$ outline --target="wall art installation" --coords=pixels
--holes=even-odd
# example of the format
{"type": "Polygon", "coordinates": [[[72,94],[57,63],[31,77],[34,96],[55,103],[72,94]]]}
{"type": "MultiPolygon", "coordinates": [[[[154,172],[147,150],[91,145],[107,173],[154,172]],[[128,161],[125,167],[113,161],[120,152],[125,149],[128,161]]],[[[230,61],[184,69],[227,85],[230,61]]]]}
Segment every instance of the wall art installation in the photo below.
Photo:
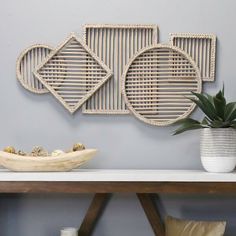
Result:
{"type": "Polygon", "coordinates": [[[39,44],[29,47],[21,53],[17,61],[17,77],[23,87],[34,93],[41,94],[49,92],[72,114],[83,106],[83,114],[132,114],[143,122],[153,125],[160,126],[169,125],[180,119],[188,116],[193,110],[196,105],[186,97],[191,96],[191,91],[201,93],[203,81],[215,81],[216,36],[208,34],[171,33],[169,44],[158,44],[158,25],[110,25],[84,25],[84,40],[81,40],[73,33],[55,49],[46,45],[39,44]]]}
{"type": "Polygon", "coordinates": [[[140,52],[130,61],[125,70],[123,77],[122,91],[123,91],[125,102],[134,115],[141,120],[147,123],[154,125],[162,126],[171,124],[177,120],[186,117],[194,108],[196,105],[184,97],[191,95],[191,91],[197,92],[201,92],[201,78],[199,70],[196,64],[188,54],[178,48],[172,46],[158,44],[160,45],[153,46],[146,48],[140,52]]]}
{"type": "Polygon", "coordinates": [[[88,99],[83,107],[83,113],[94,114],[128,114],[129,112],[123,99],[121,91],[121,76],[125,66],[128,62],[137,52],[143,48],[158,42],[158,29],[157,25],[84,25],[84,40],[94,53],[112,70],[113,74],[112,78],[103,86],[89,99],[88,99]]]}
{"type": "Polygon", "coordinates": [[[39,80],[62,104],[68,110],[73,113],[99,88],[110,78],[112,74],[110,70],[88,47],[73,34],[71,34],[69,38],[50,54],[42,64],[38,67],[34,73],[39,80]]]}
{"type": "Polygon", "coordinates": [[[17,77],[20,82],[24,88],[34,93],[43,94],[43,93],[47,93],[49,92],[38,79],[34,76],[33,72],[35,69],[46,57],[53,49],[52,47],[46,45],[38,44],[30,47],[23,51],[19,57],[17,61],[16,71],[17,77]]]}
{"type": "Polygon", "coordinates": [[[172,45],[180,48],[189,54],[194,60],[199,68],[201,73],[201,77],[203,81],[214,81],[215,79],[215,65],[216,43],[216,36],[211,34],[203,34],[181,33],[173,33],[171,34],[170,35],[170,41],[172,45]]]}

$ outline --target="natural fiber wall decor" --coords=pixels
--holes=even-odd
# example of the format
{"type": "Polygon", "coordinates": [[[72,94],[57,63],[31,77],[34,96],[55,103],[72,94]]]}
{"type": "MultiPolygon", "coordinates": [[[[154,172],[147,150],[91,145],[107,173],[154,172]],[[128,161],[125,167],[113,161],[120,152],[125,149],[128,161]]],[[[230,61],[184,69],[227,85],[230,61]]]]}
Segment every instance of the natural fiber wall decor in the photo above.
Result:
{"type": "Polygon", "coordinates": [[[20,82],[23,87],[28,90],[34,93],[41,94],[50,92],[39,82],[39,80],[34,76],[33,72],[38,65],[42,62],[53,49],[52,47],[45,45],[40,44],[36,44],[36,45],[31,46],[22,52],[17,60],[16,68],[16,72],[17,78],[20,82]]]}
{"type": "Polygon", "coordinates": [[[55,49],[39,66],[34,73],[39,80],[61,103],[66,109],[73,113],[98,89],[110,78],[112,74],[109,68],[81,41],[77,38],[75,34],[71,34],[68,39],[55,49]]]}
{"type": "Polygon", "coordinates": [[[185,97],[191,95],[191,91],[201,92],[201,77],[200,72],[196,64],[189,55],[180,49],[174,46],[157,44],[144,49],[134,56],[130,61],[126,67],[123,75],[122,90],[126,104],[133,114],[139,119],[146,123],[154,125],[163,126],[171,124],[176,121],[189,115],[196,105],[185,97]]]}
{"type": "Polygon", "coordinates": [[[30,47],[23,51],[17,61],[17,78],[26,89],[38,94],[50,92],[67,110],[73,113],[83,105],[83,114],[133,114],[142,121],[152,125],[163,126],[171,124],[180,119],[188,116],[196,105],[187,98],[191,95],[191,91],[200,92],[202,87],[202,81],[215,81],[216,36],[209,34],[188,34],[178,33],[170,35],[170,44],[158,44],[158,25],[110,25],[90,24],[84,26],[84,42],[77,38],[75,34],[71,34],[64,42],[55,49],[45,45],[38,44],[30,47]]]}
{"type": "Polygon", "coordinates": [[[189,54],[193,59],[196,63],[199,68],[201,73],[201,77],[203,81],[214,81],[215,79],[215,68],[216,46],[216,36],[211,34],[203,34],[181,33],[172,33],[174,34],[170,34],[170,41],[172,45],[177,47],[183,50],[189,54]]]}
{"type": "Polygon", "coordinates": [[[157,25],[84,25],[84,39],[86,43],[97,56],[112,70],[113,74],[112,78],[93,95],[83,106],[83,113],[94,114],[128,114],[129,112],[123,99],[121,91],[121,76],[125,66],[129,61],[132,56],[143,48],[149,46],[158,42],[158,29],[157,25]]]}

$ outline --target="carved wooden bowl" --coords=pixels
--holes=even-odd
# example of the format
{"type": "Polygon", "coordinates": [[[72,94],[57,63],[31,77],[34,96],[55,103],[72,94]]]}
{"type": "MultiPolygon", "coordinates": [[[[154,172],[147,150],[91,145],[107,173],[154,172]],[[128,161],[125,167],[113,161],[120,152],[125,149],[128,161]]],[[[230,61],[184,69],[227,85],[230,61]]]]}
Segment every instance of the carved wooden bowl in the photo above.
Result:
{"type": "Polygon", "coordinates": [[[69,171],[80,166],[92,158],[97,153],[97,149],[87,149],[85,150],[79,151],[61,154],[61,155],[55,157],[51,156],[44,157],[22,156],[1,151],[0,152],[0,165],[8,169],[13,171],[30,172],[44,172],[51,171],[56,172],[65,171],[69,171]]]}

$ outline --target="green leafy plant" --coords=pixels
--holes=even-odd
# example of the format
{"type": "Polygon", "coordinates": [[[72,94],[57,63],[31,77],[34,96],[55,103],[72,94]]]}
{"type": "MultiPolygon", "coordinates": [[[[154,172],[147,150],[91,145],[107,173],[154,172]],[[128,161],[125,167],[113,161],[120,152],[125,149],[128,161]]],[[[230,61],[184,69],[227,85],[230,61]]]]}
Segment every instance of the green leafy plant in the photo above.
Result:
{"type": "Polygon", "coordinates": [[[194,96],[189,99],[195,103],[201,110],[205,115],[202,121],[198,121],[190,118],[185,118],[178,121],[175,123],[181,125],[175,130],[174,135],[182,133],[186,131],[191,130],[205,128],[236,128],[236,102],[231,102],[227,103],[224,94],[224,85],[222,89],[214,97],[206,93],[199,93],[191,92],[194,96]]]}

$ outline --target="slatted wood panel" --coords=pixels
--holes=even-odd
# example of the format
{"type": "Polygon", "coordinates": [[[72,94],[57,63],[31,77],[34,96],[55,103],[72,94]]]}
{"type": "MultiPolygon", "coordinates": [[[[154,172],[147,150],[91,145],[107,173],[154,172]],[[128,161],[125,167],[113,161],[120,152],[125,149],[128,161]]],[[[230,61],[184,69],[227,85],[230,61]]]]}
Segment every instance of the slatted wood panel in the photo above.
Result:
{"type": "Polygon", "coordinates": [[[34,74],[40,81],[61,103],[67,110],[73,113],[99,88],[109,79],[112,74],[110,70],[88,47],[73,34],[50,55],[39,67],[34,74]],[[55,65],[64,66],[64,70],[54,69],[55,65]]]}
{"type": "Polygon", "coordinates": [[[201,34],[181,33],[176,33],[174,34],[170,34],[170,40],[172,45],[180,48],[190,55],[196,63],[200,70],[202,80],[205,81],[214,81],[215,79],[215,69],[216,47],[216,36],[211,34],[201,34]]]}
{"type": "Polygon", "coordinates": [[[38,65],[44,60],[53,49],[52,47],[45,45],[40,44],[36,44],[36,45],[31,46],[23,51],[20,55],[17,60],[16,68],[16,72],[17,78],[20,82],[23,87],[28,90],[34,93],[40,94],[47,93],[49,92],[38,79],[34,76],[33,72],[38,65]]]}
{"type": "Polygon", "coordinates": [[[125,101],[128,107],[135,116],[146,123],[159,126],[169,125],[182,118],[187,117],[196,105],[185,97],[191,95],[191,91],[201,92],[201,84],[200,73],[195,63],[184,51],[172,46],[159,44],[142,50],[138,55],[131,59],[125,70],[122,87],[125,101]]]}
{"type": "Polygon", "coordinates": [[[86,103],[83,107],[83,113],[96,114],[128,114],[129,112],[122,97],[121,88],[121,76],[125,66],[133,55],[143,48],[158,42],[158,29],[156,25],[85,25],[84,29],[85,41],[86,43],[97,56],[112,70],[113,74],[112,78],[93,95],[86,103]]]}

